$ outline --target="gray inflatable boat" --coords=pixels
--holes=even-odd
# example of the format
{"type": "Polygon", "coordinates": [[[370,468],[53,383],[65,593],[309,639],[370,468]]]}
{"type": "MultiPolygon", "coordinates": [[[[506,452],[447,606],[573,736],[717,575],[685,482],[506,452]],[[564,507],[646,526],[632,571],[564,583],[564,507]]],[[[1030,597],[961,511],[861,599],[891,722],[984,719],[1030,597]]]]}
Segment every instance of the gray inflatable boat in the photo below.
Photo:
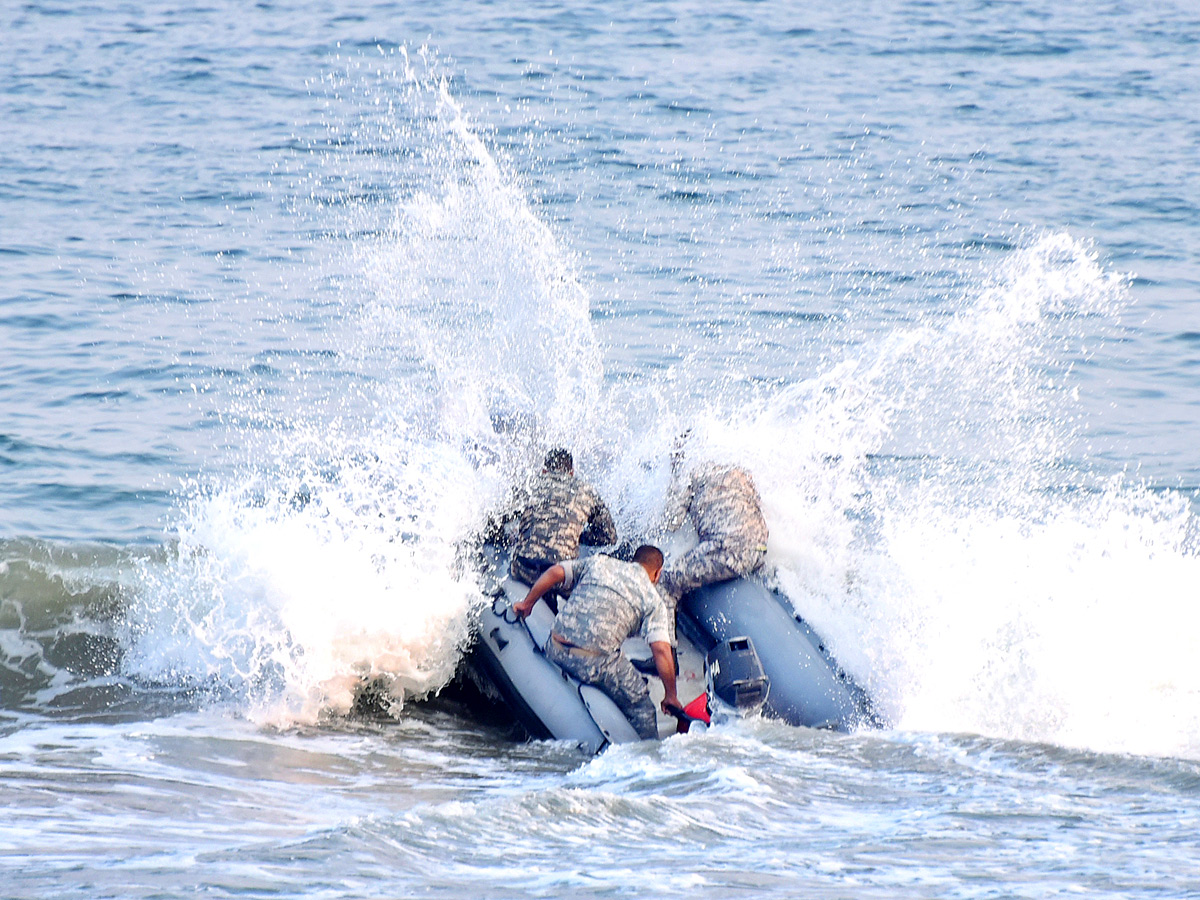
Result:
{"type": "MultiPolygon", "coordinates": [[[[792,612],[787,600],[756,579],[740,579],[700,589],[684,597],[678,615],[679,658],[678,695],[685,704],[705,690],[704,657],[718,644],[737,638],[749,638],[770,681],[763,713],[794,725],[842,730],[879,724],[866,693],[839,667],[810,626],[792,612]]],[[[576,742],[588,753],[597,753],[609,744],[640,740],[635,730],[608,695],[565,674],[543,654],[555,614],[540,600],[524,622],[510,608],[526,595],[527,587],[507,576],[507,555],[491,547],[485,549],[485,565],[495,574],[489,602],[479,611],[478,636],[468,657],[469,676],[487,695],[505,706],[532,737],[576,742]]],[[[631,639],[622,648],[641,670],[653,672],[650,650],[643,640],[631,639]]],[[[660,737],[676,732],[676,720],[660,712],[660,737]]],[[[657,706],[663,695],[660,681],[650,677],[651,694],[657,706]]]]}

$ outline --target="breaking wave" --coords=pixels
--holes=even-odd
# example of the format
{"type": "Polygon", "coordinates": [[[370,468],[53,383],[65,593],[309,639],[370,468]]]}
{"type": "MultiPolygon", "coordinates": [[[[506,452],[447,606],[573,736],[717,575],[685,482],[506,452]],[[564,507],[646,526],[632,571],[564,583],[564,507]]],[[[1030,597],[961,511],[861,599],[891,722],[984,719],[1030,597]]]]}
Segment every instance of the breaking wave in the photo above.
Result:
{"type": "Polygon", "coordinates": [[[362,678],[381,679],[396,709],[447,684],[466,644],[479,586],[460,549],[547,445],[563,441],[610,501],[625,536],[653,533],[668,484],[668,452],[681,429],[693,429],[692,453],[748,465],[759,483],[772,531],[769,559],[779,583],[898,729],[963,732],[1134,753],[1200,755],[1200,670],[1194,665],[1200,616],[1185,587],[1200,580],[1195,511],[1190,497],[1092,469],[1075,370],[1127,301],[1124,277],[1109,272],[1092,247],[1065,232],[1034,234],[951,303],[879,337],[857,341],[811,378],[756,391],[719,386],[698,405],[675,400],[687,389],[680,374],[664,368],[639,385],[607,380],[577,261],[532,210],[524,184],[489,148],[429,58],[401,53],[355,61],[314,88],[327,107],[323,138],[302,147],[290,178],[296,212],[328,235],[329,257],[316,262],[338,297],[295,321],[296,332],[328,336],[288,390],[248,390],[229,417],[248,421],[241,468],[184,490],[169,546],[151,553],[96,551],[80,564],[83,587],[72,587],[48,549],[4,548],[5,679],[23,699],[4,708],[45,707],[85,682],[94,690],[185,688],[265,722],[286,724],[349,711],[362,678]]]}

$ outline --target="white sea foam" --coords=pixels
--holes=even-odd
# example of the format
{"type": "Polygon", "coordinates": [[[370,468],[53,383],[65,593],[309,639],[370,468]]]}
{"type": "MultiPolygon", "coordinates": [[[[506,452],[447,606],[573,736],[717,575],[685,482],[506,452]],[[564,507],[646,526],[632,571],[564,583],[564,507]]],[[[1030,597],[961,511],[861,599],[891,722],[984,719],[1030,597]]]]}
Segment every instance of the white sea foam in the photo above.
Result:
{"type": "Polygon", "coordinates": [[[1080,321],[1109,315],[1123,302],[1123,281],[1102,269],[1090,248],[1064,234],[1049,234],[1014,254],[993,280],[965,296],[956,314],[890,335],[810,382],[787,388],[732,424],[711,420],[703,433],[707,453],[742,459],[757,476],[772,527],[771,556],[784,589],[900,728],[979,733],[1107,750],[1194,755],[1200,747],[1200,672],[1194,665],[1198,616],[1187,587],[1200,577],[1193,512],[1180,494],[1151,492],[1120,477],[1097,479],[1082,465],[1063,465],[1068,452],[1082,445],[1073,410],[1069,359],[1082,345],[1080,321]]]}
{"type": "MultiPolygon", "coordinates": [[[[1035,235],[959,299],[954,309],[860,345],[818,375],[745,405],[743,396],[719,398],[692,422],[691,457],[737,460],[755,473],[771,528],[769,561],[783,590],[878,702],[882,714],[900,729],[967,732],[1110,751],[1193,756],[1200,752],[1200,670],[1191,664],[1200,648],[1199,616],[1188,587],[1200,576],[1195,514],[1183,494],[1159,491],[1090,469],[1073,368],[1126,303],[1124,278],[1105,269],[1089,245],[1062,232],[1035,235]]],[[[659,436],[641,456],[662,459],[668,444],[659,436]]],[[[647,478],[645,494],[655,494],[662,482],[661,465],[647,478]]]]}
{"type": "MultiPolygon", "coordinates": [[[[163,569],[147,569],[127,668],[142,677],[213,684],[242,698],[256,718],[283,724],[349,711],[362,678],[381,678],[398,710],[406,698],[430,694],[450,681],[469,634],[472,608],[482,597],[476,574],[461,562],[460,548],[530,464],[532,444],[573,436],[598,407],[599,355],[588,322],[587,301],[570,259],[487,149],[428,62],[400,53],[381,66],[357,61],[325,87],[331,98],[331,142],[373,150],[348,163],[344,153],[334,154],[341,191],[353,198],[379,185],[396,186],[396,195],[346,203],[338,209],[340,241],[327,263],[339,276],[341,296],[336,364],[360,375],[345,398],[313,379],[294,411],[263,408],[263,397],[244,398],[247,420],[275,422],[266,435],[249,435],[245,473],[193,492],[179,519],[177,557],[163,569]]],[[[328,197],[330,175],[325,172],[309,185],[313,197],[328,197]]],[[[329,216],[329,210],[317,202],[306,214],[329,216]]]]}
{"type": "MultiPolygon", "coordinates": [[[[459,574],[453,538],[478,509],[470,490],[476,474],[466,457],[436,445],[409,444],[401,454],[381,440],[369,460],[343,461],[334,472],[290,471],[264,497],[246,489],[222,489],[194,500],[180,532],[178,558],[165,569],[148,573],[147,592],[155,598],[142,625],[134,664],[147,676],[212,680],[248,698],[257,715],[274,720],[310,720],[323,711],[347,712],[360,678],[383,676],[396,703],[440,688],[452,674],[467,633],[468,613],[478,592],[470,576],[459,574]]],[[[282,466],[298,465],[296,460],[283,458],[282,466]]]]}
{"type": "Polygon", "coordinates": [[[327,86],[339,141],[396,151],[331,155],[340,180],[394,193],[339,209],[337,262],[347,334],[338,363],[367,376],[351,411],[331,397],[287,418],[254,450],[245,476],[196,493],[181,517],[177,563],[148,575],[132,668],[147,677],[217,679],[264,701],[265,717],[285,722],[347,709],[361,676],[383,676],[397,701],[437,689],[451,676],[479,588],[456,564],[456,548],[549,443],[564,441],[615,508],[623,535],[653,533],[669,481],[668,452],[678,431],[691,426],[690,455],[735,460],[753,470],[772,529],[770,560],[784,589],[897,727],[983,734],[1146,753],[1200,753],[1200,676],[1194,666],[1196,618],[1184,590],[1198,576],[1193,514],[1181,498],[1091,474],[1074,402],[1073,366],[1124,301],[1124,280],[1106,269],[1089,246],[1063,232],[1034,236],[952,307],[854,348],[810,379],[751,397],[716,395],[698,414],[682,413],[675,373],[635,387],[604,383],[599,349],[572,256],[532,211],[520,183],[498,162],[428,62],[399,55],[375,66],[355,63],[327,86]]]}

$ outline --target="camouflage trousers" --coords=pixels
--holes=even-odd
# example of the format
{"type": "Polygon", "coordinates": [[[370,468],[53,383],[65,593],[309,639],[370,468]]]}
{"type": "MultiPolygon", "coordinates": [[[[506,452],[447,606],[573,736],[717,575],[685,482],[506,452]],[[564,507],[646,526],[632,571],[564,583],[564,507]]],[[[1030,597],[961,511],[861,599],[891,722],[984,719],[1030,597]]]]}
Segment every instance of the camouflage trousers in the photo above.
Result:
{"type": "Polygon", "coordinates": [[[515,554],[510,564],[510,574],[514,579],[527,585],[532,586],[539,576],[558,561],[547,559],[535,559],[515,554]]]}
{"type": "Polygon", "coordinates": [[[685,594],[702,586],[743,576],[752,573],[761,567],[765,557],[766,549],[764,544],[726,540],[709,540],[701,542],[663,570],[659,583],[666,593],[672,596],[676,603],[685,594]]]}
{"type": "Polygon", "coordinates": [[[706,585],[738,578],[756,571],[762,566],[766,552],[765,545],[743,541],[709,540],[698,544],[663,570],[658,586],[666,602],[672,629],[671,642],[675,643],[674,625],[677,606],[683,595],[706,585]]]}
{"type": "Polygon", "coordinates": [[[645,678],[635,669],[630,661],[621,653],[604,656],[581,655],[551,640],[547,642],[546,657],[583,683],[593,685],[601,690],[614,701],[643,739],[654,739],[658,737],[657,718],[645,678]]]}

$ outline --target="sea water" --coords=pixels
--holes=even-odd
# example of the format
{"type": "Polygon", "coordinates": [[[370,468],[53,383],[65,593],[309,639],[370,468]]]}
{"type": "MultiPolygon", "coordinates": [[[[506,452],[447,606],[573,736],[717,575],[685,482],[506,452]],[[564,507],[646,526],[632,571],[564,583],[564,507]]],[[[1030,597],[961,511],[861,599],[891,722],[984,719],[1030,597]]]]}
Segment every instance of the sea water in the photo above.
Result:
{"type": "Polygon", "coordinates": [[[9,4],[0,14],[0,897],[629,897],[1180,897],[1200,894],[1200,553],[1200,324],[1194,309],[1200,278],[1200,15],[1186,3],[726,3],[210,3],[9,4]],[[874,699],[887,727],[844,735],[751,720],[584,758],[568,744],[523,741],[447,698],[481,592],[462,549],[549,445],[568,444],[630,539],[655,533],[670,480],[669,451],[687,428],[691,458],[734,460],[754,472],[769,520],[772,577],[874,699]],[[362,677],[385,687],[388,716],[349,715],[362,677]]]}

